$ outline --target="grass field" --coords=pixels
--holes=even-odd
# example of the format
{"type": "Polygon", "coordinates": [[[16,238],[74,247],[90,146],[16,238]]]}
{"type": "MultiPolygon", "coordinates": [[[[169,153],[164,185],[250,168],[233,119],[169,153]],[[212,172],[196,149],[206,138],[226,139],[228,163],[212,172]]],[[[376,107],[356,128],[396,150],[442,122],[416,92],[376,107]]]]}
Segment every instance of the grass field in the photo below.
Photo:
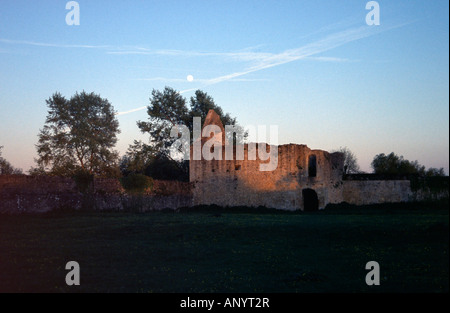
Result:
{"type": "Polygon", "coordinates": [[[324,211],[312,213],[287,213],[271,211],[225,211],[215,208],[190,212],[128,213],[68,213],[16,216],[0,216],[0,292],[258,292],[449,292],[449,211],[448,202],[443,205],[427,204],[392,205],[361,207],[329,207],[324,211]],[[81,286],[70,287],[65,284],[65,263],[76,260],[81,266],[81,286]],[[370,261],[378,261],[381,271],[381,286],[367,286],[365,282],[366,273],[365,264],[370,261]]]}

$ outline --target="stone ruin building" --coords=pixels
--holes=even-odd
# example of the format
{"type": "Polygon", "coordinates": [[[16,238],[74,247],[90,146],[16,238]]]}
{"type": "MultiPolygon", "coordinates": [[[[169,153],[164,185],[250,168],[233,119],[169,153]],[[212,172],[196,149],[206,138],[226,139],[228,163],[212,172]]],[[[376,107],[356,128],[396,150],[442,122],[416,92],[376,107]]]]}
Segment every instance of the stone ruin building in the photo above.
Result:
{"type": "Polygon", "coordinates": [[[206,160],[203,156],[198,160],[194,160],[191,145],[190,175],[193,205],[245,206],[254,207],[260,206],[288,210],[312,210],[323,209],[327,204],[346,202],[353,204],[367,204],[387,202],[407,202],[411,193],[409,180],[343,180],[344,156],[340,152],[331,153],[321,150],[313,150],[305,145],[291,144],[276,146],[267,145],[267,149],[278,149],[278,165],[274,171],[260,171],[260,165],[268,162],[257,159],[248,158],[255,154],[258,145],[243,144],[244,156],[243,160],[236,159],[236,145],[233,152],[234,156],[232,160],[225,160],[225,148],[226,142],[224,128],[219,117],[214,111],[210,109],[204,123],[203,128],[209,125],[217,125],[221,131],[201,140],[202,147],[210,140],[218,139],[217,144],[222,144],[222,159],[206,160]]]}

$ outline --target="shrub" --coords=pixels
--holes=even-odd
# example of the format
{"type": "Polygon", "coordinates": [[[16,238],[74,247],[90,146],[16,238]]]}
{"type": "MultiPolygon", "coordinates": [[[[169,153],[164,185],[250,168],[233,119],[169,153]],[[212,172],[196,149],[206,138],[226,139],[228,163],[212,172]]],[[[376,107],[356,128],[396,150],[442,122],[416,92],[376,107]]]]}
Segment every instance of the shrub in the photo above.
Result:
{"type": "Polygon", "coordinates": [[[130,174],[126,176],[121,179],[121,183],[123,187],[127,192],[136,193],[141,193],[145,191],[147,189],[152,189],[153,185],[153,181],[152,178],[142,174],[130,173],[130,174]]]}
{"type": "Polygon", "coordinates": [[[88,171],[80,169],[79,169],[72,176],[75,182],[77,187],[80,192],[85,193],[90,189],[93,183],[94,179],[94,175],[88,171]]]}

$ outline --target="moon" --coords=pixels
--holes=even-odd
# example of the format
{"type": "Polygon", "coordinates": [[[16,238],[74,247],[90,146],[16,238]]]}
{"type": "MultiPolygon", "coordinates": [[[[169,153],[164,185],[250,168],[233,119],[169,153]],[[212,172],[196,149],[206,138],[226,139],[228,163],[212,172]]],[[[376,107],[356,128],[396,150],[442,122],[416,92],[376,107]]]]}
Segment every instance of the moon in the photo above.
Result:
{"type": "Polygon", "coordinates": [[[195,78],[191,75],[188,75],[186,79],[187,79],[188,82],[192,82],[194,79],[195,78]]]}

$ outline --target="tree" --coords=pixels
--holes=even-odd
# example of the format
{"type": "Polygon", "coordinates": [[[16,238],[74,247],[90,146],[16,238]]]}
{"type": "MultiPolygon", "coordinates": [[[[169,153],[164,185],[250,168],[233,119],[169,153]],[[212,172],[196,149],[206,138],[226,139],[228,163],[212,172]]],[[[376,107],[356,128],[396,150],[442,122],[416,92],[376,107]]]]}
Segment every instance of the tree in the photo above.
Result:
{"type": "Polygon", "coordinates": [[[1,156],[2,154],[2,152],[3,146],[0,146],[0,175],[17,175],[22,174],[22,170],[17,168],[15,168],[5,159],[1,156]]]}
{"type": "Polygon", "coordinates": [[[382,153],[375,156],[371,164],[375,174],[423,174],[425,167],[420,166],[416,160],[413,164],[409,161],[404,159],[403,156],[398,156],[393,152],[387,155],[382,153]]]}
{"type": "Polygon", "coordinates": [[[334,152],[338,152],[343,153],[344,157],[344,174],[356,174],[361,172],[360,169],[359,165],[358,165],[356,156],[354,154],[349,148],[345,147],[341,147],[337,150],[333,151],[334,152]]]}
{"type": "Polygon", "coordinates": [[[102,98],[94,93],[83,92],[74,94],[69,101],[60,94],[56,93],[46,101],[49,110],[44,127],[40,130],[38,144],[36,145],[38,156],[37,163],[40,170],[56,175],[71,176],[81,171],[94,175],[103,175],[110,176],[116,174],[118,154],[113,148],[117,141],[117,136],[120,132],[114,109],[107,99],[102,98]]]}
{"type": "MultiPolygon", "coordinates": [[[[171,156],[171,149],[172,145],[177,138],[170,137],[171,128],[176,125],[182,125],[187,126],[191,135],[193,132],[193,117],[200,117],[204,121],[209,110],[212,109],[219,115],[224,125],[232,125],[237,126],[239,132],[241,132],[245,135],[242,127],[238,125],[236,118],[232,118],[228,113],[224,114],[222,108],[215,104],[213,98],[203,91],[197,90],[194,96],[190,98],[190,108],[187,107],[185,98],[180,95],[177,91],[169,87],[165,87],[164,91],[153,90],[150,100],[150,104],[147,109],[147,113],[149,117],[148,121],[138,121],[137,124],[142,133],[148,133],[150,137],[149,145],[140,141],[135,141],[128,149],[125,161],[130,166],[128,169],[135,172],[158,172],[156,168],[150,170],[148,167],[157,164],[162,167],[162,162],[171,163],[164,166],[171,169],[175,163],[183,172],[187,172],[188,168],[182,161],[174,160],[171,156]]],[[[192,135],[189,140],[192,144],[192,135]]],[[[171,170],[172,174],[178,171],[171,170]]],[[[122,173],[124,168],[122,165],[122,173]]]]}
{"type": "Polygon", "coordinates": [[[190,116],[186,104],[186,100],[176,91],[170,87],[166,87],[163,92],[155,90],[152,91],[152,98],[150,98],[150,106],[148,106],[147,111],[149,118],[148,122],[138,121],[137,124],[142,133],[148,133],[150,136],[150,140],[151,150],[146,144],[139,142],[135,142],[135,146],[140,145],[142,149],[148,151],[152,150],[156,154],[170,155],[170,148],[176,139],[170,136],[170,133],[173,126],[178,125],[188,125],[190,116]]]}
{"type": "Polygon", "coordinates": [[[224,114],[223,110],[220,106],[216,105],[212,97],[207,94],[207,93],[200,90],[195,91],[195,97],[190,97],[190,106],[189,119],[187,122],[188,128],[192,131],[193,127],[192,123],[193,121],[193,117],[201,117],[202,122],[204,121],[208,113],[211,109],[215,111],[221,119],[223,125],[236,125],[237,123],[236,118],[232,118],[229,113],[224,114]]]}
{"type": "Polygon", "coordinates": [[[390,154],[386,155],[382,153],[375,156],[371,164],[375,174],[392,174],[405,175],[414,174],[422,176],[445,176],[444,169],[429,168],[428,170],[416,160],[417,161],[410,161],[403,158],[405,157],[396,155],[393,151],[390,154]]]}
{"type": "Polygon", "coordinates": [[[438,168],[440,169],[434,168],[430,168],[426,171],[425,176],[429,177],[444,176],[445,176],[445,173],[443,168],[438,168]]]}
{"type": "Polygon", "coordinates": [[[152,145],[145,144],[141,141],[137,141],[135,140],[133,145],[130,145],[126,154],[121,158],[120,163],[120,169],[121,173],[125,176],[131,173],[143,173],[151,160],[155,158],[157,154],[157,152],[152,145]]]}
{"type": "Polygon", "coordinates": [[[193,117],[201,117],[202,123],[205,120],[208,113],[211,109],[215,111],[220,118],[223,125],[232,125],[236,127],[237,133],[241,136],[241,140],[236,134],[231,135],[227,133],[227,141],[235,143],[243,143],[243,139],[247,138],[248,133],[244,131],[243,127],[238,124],[236,118],[231,117],[229,113],[224,114],[224,113],[221,107],[215,104],[213,98],[206,93],[198,89],[195,93],[195,97],[190,97],[190,117],[187,125],[192,133],[193,127],[192,123],[193,121],[193,117]]]}

